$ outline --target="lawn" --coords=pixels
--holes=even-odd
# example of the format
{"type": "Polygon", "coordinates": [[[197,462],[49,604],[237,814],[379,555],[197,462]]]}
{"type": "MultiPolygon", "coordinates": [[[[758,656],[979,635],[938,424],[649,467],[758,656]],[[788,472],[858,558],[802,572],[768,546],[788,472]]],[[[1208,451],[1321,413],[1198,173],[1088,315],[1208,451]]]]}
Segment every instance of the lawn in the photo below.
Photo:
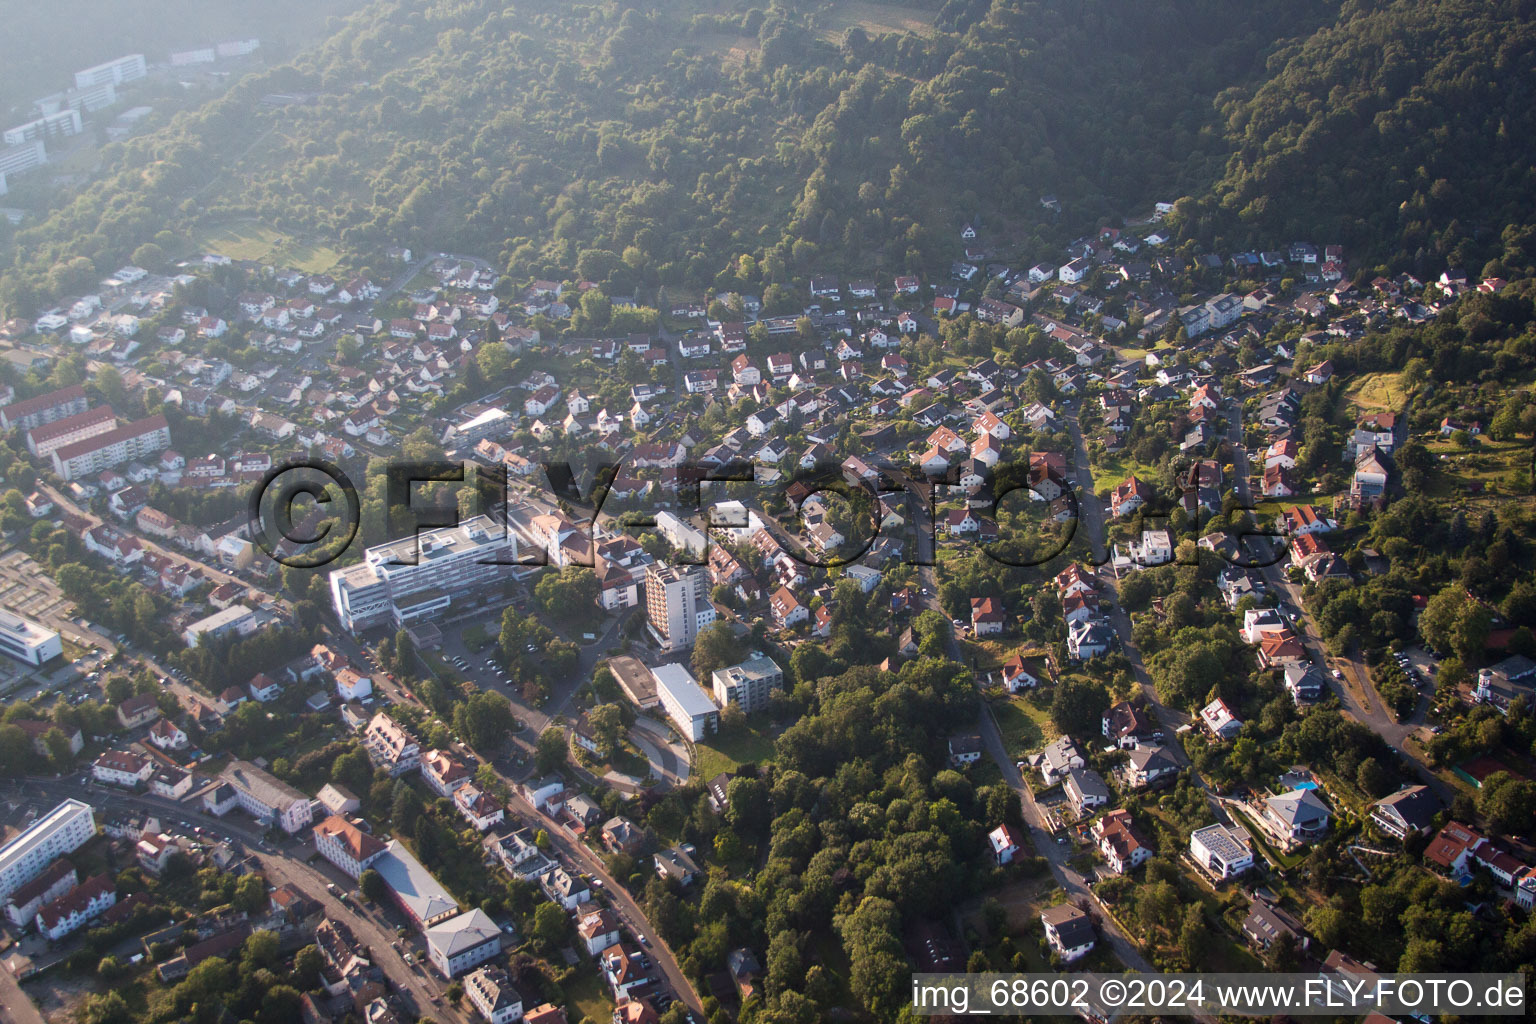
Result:
{"type": "Polygon", "coordinates": [[[1434,480],[1444,486],[1431,488],[1434,496],[1449,496],[1452,492],[1463,491],[1471,484],[1479,483],[1491,493],[1501,491],[1519,493],[1527,484],[1530,461],[1530,446],[1522,441],[1496,441],[1481,435],[1471,449],[1463,448],[1449,439],[1435,435],[1425,439],[1425,447],[1436,459],[1434,480]]]}
{"type": "Polygon", "coordinates": [[[575,973],[563,987],[568,1003],[577,1011],[576,1020],[606,1021],[612,1018],[614,1008],[594,965],[589,962],[578,967],[575,973]]]}
{"type": "Polygon", "coordinates": [[[744,763],[751,762],[760,764],[772,760],[774,753],[772,737],[751,727],[740,730],[718,733],[695,745],[692,773],[707,780],[722,772],[734,772],[744,763]]]}
{"type": "Polygon", "coordinates": [[[1379,372],[1364,375],[1353,384],[1345,395],[1362,411],[1382,410],[1397,411],[1404,407],[1410,390],[1401,383],[1401,372],[1379,372]]]}
{"type": "Polygon", "coordinates": [[[1005,746],[1011,756],[1038,750],[1057,736],[1057,732],[1046,711],[1036,707],[1026,697],[1006,697],[1000,696],[989,701],[1005,746]]]}
{"type": "Polygon", "coordinates": [[[341,253],[327,245],[299,240],[262,225],[249,223],[238,223],[217,227],[205,228],[194,234],[193,251],[210,251],[233,258],[293,267],[307,273],[318,274],[331,270],[341,262],[341,253]]]}
{"type": "Polygon", "coordinates": [[[1228,808],[1237,820],[1249,833],[1254,844],[1273,865],[1282,868],[1292,868],[1306,857],[1307,848],[1303,845],[1291,854],[1282,854],[1269,843],[1266,833],[1245,813],[1236,809],[1232,804],[1227,804],[1228,808]]]}

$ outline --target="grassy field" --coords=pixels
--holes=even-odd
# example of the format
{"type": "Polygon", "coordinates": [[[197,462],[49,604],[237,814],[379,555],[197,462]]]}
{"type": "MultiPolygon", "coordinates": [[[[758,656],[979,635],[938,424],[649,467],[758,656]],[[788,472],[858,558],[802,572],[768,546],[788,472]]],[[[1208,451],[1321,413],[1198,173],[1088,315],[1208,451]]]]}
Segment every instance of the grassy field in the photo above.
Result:
{"type": "Polygon", "coordinates": [[[1382,372],[1367,374],[1359,378],[1345,394],[1360,409],[1365,412],[1380,410],[1385,411],[1396,411],[1402,409],[1408,397],[1408,389],[1402,384],[1400,372],[1382,372]]]}
{"type": "Polygon", "coordinates": [[[341,262],[341,253],[325,244],[302,242],[262,225],[249,223],[239,223],[220,227],[204,228],[194,235],[193,250],[213,252],[233,258],[293,267],[306,273],[318,274],[331,270],[341,262]]]}
{"type": "Polygon", "coordinates": [[[1519,439],[1508,441],[1493,441],[1485,435],[1478,438],[1473,448],[1464,449],[1449,439],[1435,435],[1424,439],[1425,447],[1436,458],[1437,478],[1446,484],[1434,496],[1446,496],[1475,482],[1493,491],[1501,486],[1506,492],[1516,490],[1524,483],[1514,479],[1517,470],[1529,473],[1531,454],[1530,445],[1519,439]]]}
{"type": "Polygon", "coordinates": [[[695,745],[692,773],[698,775],[707,780],[722,772],[735,772],[743,763],[752,762],[761,764],[772,759],[774,751],[772,738],[751,728],[742,731],[717,734],[695,745]]]}
{"type": "Polygon", "coordinates": [[[563,988],[569,1004],[577,1011],[576,1020],[605,1021],[611,1019],[613,1012],[613,1003],[608,997],[596,969],[590,967],[579,970],[563,988]]]}
{"type": "Polygon", "coordinates": [[[935,12],[919,8],[868,2],[847,2],[839,4],[822,18],[822,34],[825,38],[839,40],[848,28],[858,26],[871,36],[889,33],[911,33],[925,35],[932,31],[935,12]]]}
{"type": "Polygon", "coordinates": [[[1057,732],[1047,712],[1036,707],[1025,697],[1000,697],[991,700],[990,704],[1004,742],[1011,757],[1039,750],[1048,742],[1056,737],[1057,732]]]}
{"type": "Polygon", "coordinates": [[[719,57],[723,64],[728,67],[739,67],[759,51],[759,44],[756,37],[723,33],[700,33],[691,42],[691,48],[703,53],[719,57]]]}

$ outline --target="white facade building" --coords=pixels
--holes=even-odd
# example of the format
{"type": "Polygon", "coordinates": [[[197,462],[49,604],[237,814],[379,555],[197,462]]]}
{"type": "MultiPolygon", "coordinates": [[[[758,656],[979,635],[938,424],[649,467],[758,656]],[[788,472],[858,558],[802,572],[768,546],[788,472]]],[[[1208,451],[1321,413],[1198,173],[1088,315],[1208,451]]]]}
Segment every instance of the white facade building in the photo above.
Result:
{"type": "Polygon", "coordinates": [[[653,565],[647,568],[646,583],[647,624],[651,634],[665,652],[691,649],[699,631],[715,621],[716,613],[708,598],[708,572],[700,565],[672,566],[653,565]]]}
{"type": "Polygon", "coordinates": [[[62,654],[62,645],[59,633],[5,609],[0,609],[0,652],[32,666],[39,666],[62,654]]]}
{"type": "Polygon", "coordinates": [[[78,800],[69,798],[35,821],[0,849],[0,900],[6,899],[18,888],[38,875],[56,859],[75,850],[95,835],[96,827],[92,807],[78,800]]]}
{"type": "Polygon", "coordinates": [[[452,527],[429,530],[367,549],[362,563],[332,572],[329,578],[333,607],[343,626],[353,632],[386,622],[398,628],[422,617],[438,617],[456,598],[502,580],[518,556],[513,533],[487,516],[477,516],[452,527]]]}
{"type": "Polygon", "coordinates": [[[219,776],[232,786],[242,809],[258,820],[277,824],[290,834],[300,831],[313,820],[312,803],[307,796],[249,762],[232,761],[219,776]]]}
{"type": "Polygon", "coordinates": [[[674,725],[685,738],[691,741],[697,741],[718,729],[718,709],[684,666],[673,663],[655,667],[652,671],[661,705],[674,725]]]}

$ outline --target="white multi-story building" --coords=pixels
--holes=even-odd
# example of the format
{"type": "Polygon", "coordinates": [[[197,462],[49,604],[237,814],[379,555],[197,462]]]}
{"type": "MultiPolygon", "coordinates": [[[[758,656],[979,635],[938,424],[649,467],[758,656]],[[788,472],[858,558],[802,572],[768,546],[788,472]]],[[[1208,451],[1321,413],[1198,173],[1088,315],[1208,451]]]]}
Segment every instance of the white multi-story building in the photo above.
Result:
{"type": "Polygon", "coordinates": [[[45,872],[18,888],[9,896],[4,908],[7,919],[17,928],[23,930],[32,924],[39,910],[44,906],[63,896],[78,885],[78,876],[75,868],[68,860],[61,858],[54,861],[45,872]]]}
{"type": "Polygon", "coordinates": [[[26,433],[25,441],[30,452],[38,458],[49,459],[55,451],[68,445],[107,433],[117,428],[117,422],[112,409],[106,405],[98,407],[36,427],[26,433]]]}
{"type": "Polygon", "coordinates": [[[500,967],[486,966],[473,971],[464,981],[465,993],[476,1008],[489,1024],[510,1024],[523,1018],[523,996],[500,967]]]}
{"type": "Polygon", "coordinates": [[[673,663],[658,666],[652,670],[661,704],[674,725],[687,740],[696,741],[718,729],[718,709],[684,666],[673,663]]]}
{"type": "Polygon", "coordinates": [[[130,751],[116,751],[108,750],[98,756],[92,766],[92,777],[97,782],[133,789],[147,782],[155,767],[155,762],[130,751]]]}
{"type": "Polygon", "coordinates": [[[0,149],[0,175],[21,173],[43,165],[47,158],[45,143],[42,139],[37,139],[18,145],[0,149]]]}
{"type": "Polygon", "coordinates": [[[51,453],[55,470],[63,480],[72,481],[133,460],[144,460],[167,449],[171,443],[167,421],[162,414],[157,414],[62,447],[51,453]]]}
{"type": "Polygon", "coordinates": [[[259,821],[275,823],[291,834],[299,831],[313,820],[311,800],[304,794],[277,779],[253,764],[243,761],[233,761],[222,772],[220,778],[232,786],[240,807],[259,821]]]}
{"type": "Polygon", "coordinates": [[[189,624],[181,635],[187,647],[195,647],[205,641],[212,641],[228,635],[248,636],[260,626],[262,619],[255,611],[242,605],[233,605],[189,624]]]}
{"type": "Polygon", "coordinates": [[[8,129],[2,134],[6,145],[18,146],[35,140],[76,135],[82,132],[83,126],[79,111],[74,109],[67,109],[8,129]]]}
{"type": "Polygon", "coordinates": [[[1253,852],[1246,832],[1238,828],[1230,828],[1217,823],[1191,832],[1190,840],[1190,852],[1193,858],[1215,877],[1221,879],[1233,876],[1248,870],[1254,866],[1253,852]]]}
{"type": "Polygon", "coordinates": [[[452,978],[464,973],[494,957],[500,952],[500,929],[491,918],[478,908],[428,927],[425,935],[429,958],[445,977],[452,978]]]}
{"type": "Polygon", "coordinates": [[[66,388],[12,403],[0,408],[0,428],[28,430],[86,411],[88,407],[88,399],[82,387],[77,384],[66,388]]]}
{"type": "Polygon", "coordinates": [[[104,874],[92,878],[39,910],[35,919],[39,933],[52,941],[57,941],[90,921],[116,904],[116,890],[111,878],[104,874]]]}
{"type": "Polygon", "coordinates": [[[144,54],[131,54],[74,73],[75,88],[83,90],[106,83],[118,85],[146,77],[147,66],[144,54]]]}
{"type": "Polygon", "coordinates": [[[668,510],[656,513],[655,522],[657,530],[673,548],[689,553],[693,558],[704,558],[708,542],[705,533],[668,510]]]}
{"type": "Polygon", "coordinates": [[[62,645],[59,633],[5,609],[0,609],[0,652],[30,665],[39,666],[62,654],[62,645]]]}
{"type": "Polygon", "coordinates": [[[421,764],[421,753],[419,743],[411,733],[383,711],[375,714],[363,734],[362,742],[373,764],[384,769],[392,776],[396,777],[417,769],[421,764]]]}
{"type": "Polygon", "coordinates": [[[647,624],[651,634],[666,653],[691,648],[700,630],[716,620],[716,612],[708,597],[708,574],[705,566],[693,565],[667,566],[653,565],[647,568],[646,579],[647,624]]]}
{"type": "Polygon", "coordinates": [[[334,609],[343,626],[353,632],[386,623],[398,628],[424,616],[439,616],[456,598],[502,580],[518,556],[513,533],[487,516],[477,516],[455,526],[432,530],[368,548],[361,563],[331,572],[329,580],[334,609]]]}
{"type": "Polygon", "coordinates": [[[354,879],[359,878],[364,871],[386,852],[386,847],[382,841],[365,832],[338,815],[332,815],[314,827],[313,834],[316,850],[329,861],[354,879]]]}
{"type": "Polygon", "coordinates": [[[751,714],[766,706],[771,692],[783,687],[783,672],[777,664],[760,652],[754,651],[746,660],[736,665],[716,670],[712,674],[712,684],[715,700],[722,708],[733,703],[739,705],[744,713],[751,714]]]}
{"type": "Polygon", "coordinates": [[[35,821],[0,849],[0,900],[8,899],[17,889],[41,873],[56,859],[75,850],[94,836],[96,829],[92,808],[80,800],[68,799],[35,821]]]}

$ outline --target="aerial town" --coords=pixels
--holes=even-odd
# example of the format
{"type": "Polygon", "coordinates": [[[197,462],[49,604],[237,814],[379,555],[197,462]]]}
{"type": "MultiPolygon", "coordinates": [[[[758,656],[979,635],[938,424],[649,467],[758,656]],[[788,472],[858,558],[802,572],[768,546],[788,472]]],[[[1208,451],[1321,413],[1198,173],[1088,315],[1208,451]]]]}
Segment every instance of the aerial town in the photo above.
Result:
{"type": "MultiPolygon", "coordinates": [[[[1536,585],[1529,573],[1533,475],[1529,282],[1449,265],[1395,273],[1327,237],[1234,251],[1174,231],[1181,204],[1158,201],[1051,246],[957,216],[937,272],[861,262],[799,274],[736,256],[705,286],[619,290],[618,256],[584,255],[558,278],[507,273],[505,254],[424,251],[398,237],[312,264],[145,245],[133,263],[82,277],[0,330],[0,1020],[123,1024],[180,1020],[384,1024],[710,1024],[902,1019],[913,972],[1307,972],[1354,981],[1397,972],[1521,971],[1536,955],[1536,585]],[[278,481],[325,475],[268,524],[278,481]]],[[[136,53],[85,71],[35,119],[6,132],[0,179],[29,171],[155,65],[136,53]]],[[[183,53],[177,67],[249,57],[255,41],[183,53]]],[[[1061,215],[1048,193],[1032,215],[1061,215]]]]}
{"type": "MultiPolygon", "coordinates": [[[[937,653],[964,667],[985,711],[943,741],[955,786],[1004,785],[1021,799],[975,839],[999,886],[1057,893],[1038,913],[1039,962],[1167,963],[1148,900],[1212,909],[1199,938],[1235,964],[1313,959],[1330,971],[1368,971],[1307,912],[1316,844],[1330,843],[1363,875],[1407,845],[1429,879],[1486,885],[1488,913],[1536,901],[1530,850],[1497,826],[1530,809],[1531,783],[1488,754],[1448,762],[1442,731],[1485,730],[1531,696],[1536,664],[1493,608],[1480,650],[1464,652],[1459,622],[1430,644],[1427,595],[1407,594],[1381,658],[1367,664],[1362,614],[1337,610],[1349,583],[1383,572],[1369,520],[1407,489],[1400,458],[1460,460],[1500,410],[1379,407],[1324,353],[1393,321],[1420,323],[1503,284],[1454,272],[1354,285],[1340,248],[1298,243],[1270,253],[1163,255],[1155,218],[1139,231],[1110,228],[1026,269],[1000,261],[966,225],[947,281],[813,279],[798,315],[765,316],[756,297],[735,292],[674,305],[657,330],[564,341],[579,281],[511,286],[475,258],[397,251],[389,271],[343,279],[207,255],[164,278],[130,266],[31,323],[7,323],[7,360],[36,379],[83,356],[89,380],[22,398],[8,387],[0,424],[18,443],[7,478],[32,480],[11,507],[4,642],[13,697],[5,731],[26,747],[12,799],[19,831],[0,854],[20,975],[145,963],[178,1000],[200,964],[269,931],[268,962],[290,963],[305,1017],[378,1021],[457,1013],[494,1022],[578,1020],[606,1002],[616,1021],[647,1022],[679,1003],[702,1018],[752,997],[768,949],[723,948],[718,965],[668,949],[681,925],[652,921],[726,879],[768,823],[730,810],[776,791],[772,741],[793,720],[798,688],[847,658],[889,671],[937,653]],[[273,466],[314,452],[353,468],[417,442],[441,458],[505,469],[507,500],[495,513],[367,547],[358,561],[296,581],[253,543],[244,496],[273,466]],[[615,463],[604,500],[572,503],[547,490],[544,464],[580,449],[615,463]],[[1263,276],[1259,288],[1175,300],[1165,281],[1263,276]],[[872,617],[897,624],[866,652],[838,651],[839,635],[872,617]],[[879,536],[839,561],[860,523],[846,489],[871,498],[879,536]],[[711,470],[749,464],[722,501],[696,500],[711,470]],[[994,481],[1014,465],[1023,501],[993,500],[994,481]],[[988,550],[1050,550],[1023,569],[988,550]],[[842,495],[813,470],[839,470],[842,495]]],[[[968,955],[941,919],[924,924],[917,964],[935,969],[968,955]]]]}

